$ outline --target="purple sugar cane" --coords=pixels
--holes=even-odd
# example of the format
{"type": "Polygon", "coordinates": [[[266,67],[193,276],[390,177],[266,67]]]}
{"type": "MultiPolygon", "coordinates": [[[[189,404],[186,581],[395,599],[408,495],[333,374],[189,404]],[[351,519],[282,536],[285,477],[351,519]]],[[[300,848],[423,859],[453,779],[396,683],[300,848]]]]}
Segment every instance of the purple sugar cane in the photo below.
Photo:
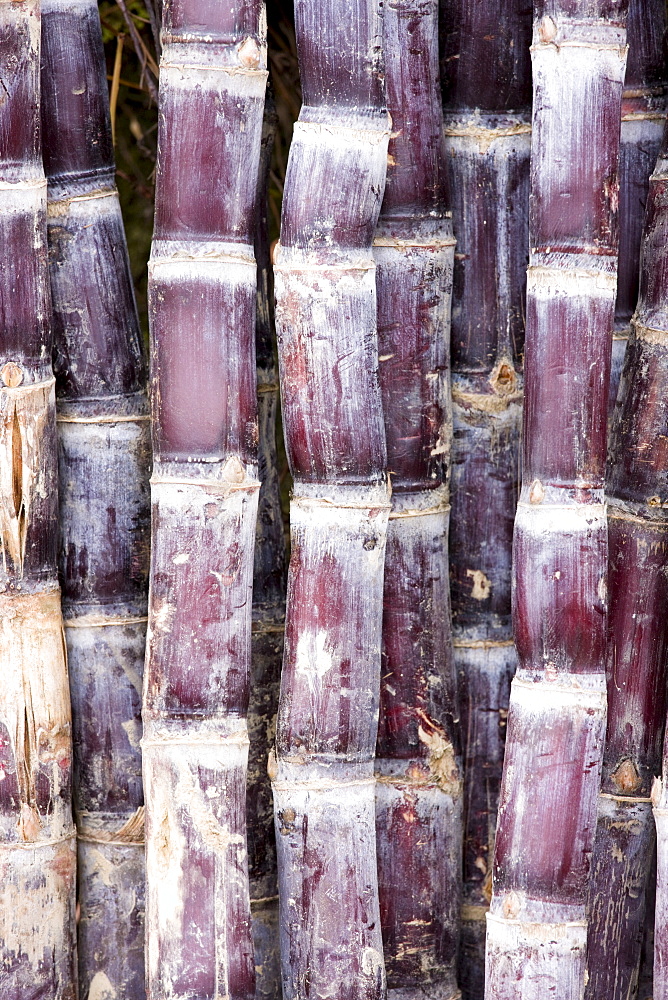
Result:
{"type": "Polygon", "coordinates": [[[537,1000],[548,995],[557,1000],[582,998],[585,980],[587,896],[605,732],[607,528],[603,493],[611,342],[616,288],[619,127],[626,56],[626,3],[611,0],[538,0],[534,6],[530,245],[527,303],[523,476],[514,534],[513,624],[519,666],[511,687],[508,729],[495,847],[492,900],[487,921],[486,1000],[537,1000]]]}
{"type": "MultiPolygon", "coordinates": [[[[590,889],[586,1000],[623,1000],[634,995],[637,986],[646,912],[645,900],[655,840],[650,797],[652,776],[659,773],[666,709],[665,548],[660,517],[652,519],[652,509],[638,503],[640,490],[645,499],[652,494],[652,476],[657,477],[652,438],[657,426],[654,410],[660,391],[644,335],[648,302],[640,300],[635,316],[631,318],[631,296],[637,296],[643,209],[650,182],[647,161],[656,154],[665,118],[662,54],[666,20],[665,5],[631,0],[628,23],[629,54],[622,110],[620,174],[624,196],[620,202],[620,264],[614,337],[628,336],[629,323],[632,331],[628,357],[619,351],[619,365],[625,364],[610,438],[607,482],[609,565],[608,576],[607,729],[595,848],[590,889]]],[[[648,231],[643,241],[643,270],[655,266],[656,248],[648,231]]],[[[655,225],[656,173],[650,187],[651,200],[645,224],[655,225]]],[[[620,338],[613,342],[613,374],[616,345],[626,346],[620,338]]]]}
{"type": "Polygon", "coordinates": [[[452,384],[454,435],[452,457],[452,497],[450,560],[454,647],[459,687],[464,764],[464,880],[459,981],[465,1000],[482,1000],[484,989],[485,918],[489,905],[497,805],[501,776],[510,684],[516,665],[510,614],[512,529],[519,488],[519,450],[521,421],[525,278],[528,244],[531,72],[530,61],[531,11],[521,0],[471,4],[462,0],[443,0],[442,67],[446,155],[456,240],[452,321],[452,384]]]}
{"type": "MultiPolygon", "coordinates": [[[[651,177],[643,234],[639,297],[620,387],[616,417],[621,427],[632,434],[632,447],[619,453],[619,496],[624,502],[619,513],[629,512],[628,525],[643,543],[642,560],[659,564],[647,582],[651,603],[639,606],[639,646],[654,658],[658,686],[663,678],[663,688],[656,702],[665,704],[665,676],[668,636],[666,626],[668,606],[668,586],[666,582],[666,566],[668,559],[665,506],[668,498],[668,460],[665,449],[666,426],[668,419],[668,203],[668,130],[667,126],[655,169],[651,177]]],[[[656,827],[657,851],[654,969],[654,997],[658,1000],[668,999],[668,941],[666,933],[668,908],[668,799],[667,795],[668,755],[664,742],[661,779],[656,780],[651,792],[656,827]]],[[[634,575],[643,568],[630,566],[634,575]]],[[[650,777],[643,768],[642,779],[650,777]]],[[[657,762],[655,753],[650,763],[657,762]]]]}
{"type": "Polygon", "coordinates": [[[385,6],[383,23],[387,100],[392,122],[386,189],[374,246],[377,274],[380,377],[392,494],[385,564],[381,705],[376,767],[376,830],[381,917],[389,996],[400,1000],[427,995],[444,1000],[459,997],[456,979],[461,893],[461,761],[451,640],[447,549],[451,415],[449,373],[449,327],[454,241],[445,202],[438,53],[438,0],[395,0],[385,6]]]}
{"type": "Polygon", "coordinates": [[[74,804],[78,835],[78,943],[81,1000],[106,994],[137,1000],[144,997],[144,891],[143,796],[141,774],[141,687],[145,643],[149,545],[149,429],[139,329],[120,206],[115,186],[105,60],[96,0],[45,0],[43,4],[42,117],[48,192],[47,226],[52,299],[59,442],[61,543],[59,555],[73,713],[74,741],[74,804]]]}
{"type": "Polygon", "coordinates": [[[214,0],[172,0],[163,6],[155,228],[149,272],[149,315],[151,331],[151,401],[153,421],[152,538],[148,634],[143,706],[147,863],[147,992],[150,1000],[227,997],[248,1000],[255,994],[246,837],[247,710],[249,700],[253,556],[258,498],[255,333],[257,275],[253,245],[266,73],[263,5],[257,0],[221,4],[214,0]]]}
{"type": "MultiPolygon", "coordinates": [[[[630,566],[626,522],[615,515],[618,499],[613,492],[609,526],[608,720],[602,791],[590,891],[590,926],[588,938],[588,979],[586,997],[625,998],[635,989],[643,945],[644,921],[654,922],[645,901],[654,848],[654,830],[649,801],[649,776],[658,772],[664,717],[662,642],[652,651],[639,637],[637,611],[627,589],[630,566]],[[634,778],[631,766],[639,772],[634,778]]],[[[641,237],[650,176],[659,148],[665,120],[665,57],[666,8],[662,0],[630,0],[628,18],[628,56],[622,106],[620,157],[620,232],[619,265],[609,402],[612,416],[638,292],[641,237]]],[[[622,449],[636,445],[626,440],[628,417],[617,420],[609,446],[611,461],[619,462],[622,449]]],[[[656,561],[653,574],[640,552],[637,566],[641,588],[637,592],[644,608],[645,583],[655,582],[656,561]]],[[[612,489],[619,487],[619,470],[607,470],[612,489]]]]}
{"type": "Polygon", "coordinates": [[[0,277],[0,533],[2,560],[0,572],[0,639],[2,674],[0,693],[0,993],[4,1000],[77,1000],[75,904],[76,844],[71,807],[72,736],[70,703],[57,568],[58,505],[55,391],[51,357],[52,340],[46,246],[46,185],[41,158],[40,103],[40,8],[37,0],[18,0],[0,6],[0,76],[4,88],[0,109],[0,239],[4,248],[0,277]]]}
{"type": "Polygon", "coordinates": [[[295,483],[291,507],[292,552],[288,578],[285,645],[273,777],[278,859],[281,948],[284,999],[381,1000],[385,990],[375,848],[374,763],[379,701],[384,559],[389,506],[385,439],[378,374],[375,268],[371,250],[385,184],[389,127],[382,86],[381,23],[376,0],[333,0],[325,4],[296,0],[295,21],[304,102],[294,132],[286,176],[280,242],[275,261],[276,321],[286,450],[295,483]]]}
{"type": "Polygon", "coordinates": [[[614,408],[632,316],[636,307],[638,292],[640,247],[649,179],[658,155],[666,112],[666,67],[665,62],[666,6],[663,0],[630,0],[627,27],[628,54],[622,108],[620,147],[619,262],[609,399],[611,415],[614,408]]]}

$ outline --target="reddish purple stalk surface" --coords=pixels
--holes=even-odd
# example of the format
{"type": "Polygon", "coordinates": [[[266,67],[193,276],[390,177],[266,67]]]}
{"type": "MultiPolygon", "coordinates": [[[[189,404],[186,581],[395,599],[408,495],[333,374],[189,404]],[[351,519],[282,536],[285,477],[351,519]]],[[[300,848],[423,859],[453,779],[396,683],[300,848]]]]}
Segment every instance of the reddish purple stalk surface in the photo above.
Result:
{"type": "Polygon", "coordinates": [[[385,439],[377,368],[376,289],[372,244],[385,184],[389,130],[382,85],[381,24],[376,0],[334,0],[323,5],[301,0],[295,4],[296,33],[304,102],[294,131],[284,191],[281,237],[275,260],[276,321],[286,450],[295,485],[291,506],[292,551],[288,580],[286,632],[273,780],[278,855],[283,993],[285,1000],[380,1000],[385,990],[375,848],[374,761],[378,716],[385,543],[389,510],[385,439]]]}
{"type": "Polygon", "coordinates": [[[616,287],[619,126],[626,55],[626,3],[580,0],[539,0],[534,4],[533,71],[533,127],[531,160],[530,265],[528,273],[522,487],[514,532],[513,626],[519,666],[511,687],[508,730],[495,848],[492,900],[487,924],[486,1000],[539,1000],[548,995],[564,1000],[582,997],[585,977],[587,895],[605,731],[605,691],[607,528],[603,496],[611,339],[616,287]]]}
{"type": "Polygon", "coordinates": [[[441,52],[446,154],[456,240],[452,321],[452,386],[454,423],[450,560],[454,650],[459,685],[464,763],[464,878],[459,981],[465,1000],[483,1000],[484,986],[485,919],[490,897],[497,804],[502,770],[509,691],[516,664],[510,615],[512,529],[519,488],[519,452],[522,397],[525,277],[528,254],[530,123],[530,7],[519,1],[470,4],[461,0],[446,0],[442,5],[443,36],[441,52]]]}
{"type": "Polygon", "coordinates": [[[246,836],[247,713],[249,701],[253,556],[258,497],[255,332],[257,270],[253,250],[256,196],[266,78],[264,14],[260,0],[221,4],[213,0],[174,0],[165,4],[162,38],[155,228],[149,274],[153,439],[151,592],[143,710],[147,859],[147,985],[150,999],[189,997],[249,1000],[255,993],[246,836]]]}
{"type": "Polygon", "coordinates": [[[377,274],[380,375],[392,496],[385,565],[381,707],[376,766],[376,826],[381,914],[389,996],[404,999],[428,995],[445,1000],[459,996],[456,979],[461,893],[461,766],[454,669],[451,645],[447,547],[451,418],[449,372],[449,323],[454,241],[446,201],[438,58],[438,2],[398,0],[385,7],[383,21],[387,99],[394,130],[389,145],[387,184],[374,246],[377,274]]]}

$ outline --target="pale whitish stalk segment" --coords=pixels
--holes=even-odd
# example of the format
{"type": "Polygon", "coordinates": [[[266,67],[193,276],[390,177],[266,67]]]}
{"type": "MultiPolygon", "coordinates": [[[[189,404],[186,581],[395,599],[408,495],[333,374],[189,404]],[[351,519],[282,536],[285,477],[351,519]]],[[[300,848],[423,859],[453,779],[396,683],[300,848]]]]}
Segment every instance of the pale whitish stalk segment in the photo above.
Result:
{"type": "Polygon", "coordinates": [[[367,997],[378,997],[384,994],[385,974],[377,929],[380,916],[369,889],[352,891],[350,871],[354,871],[360,886],[372,886],[375,880],[374,781],[371,766],[341,769],[333,765],[322,768],[306,766],[280,770],[274,785],[282,904],[281,921],[283,934],[303,923],[305,906],[310,942],[307,952],[295,934],[291,964],[284,970],[284,992],[289,996],[306,996],[309,985],[303,970],[307,968],[320,996],[324,995],[322,983],[335,983],[338,992],[367,997]],[[319,922],[317,914],[327,914],[335,903],[338,916],[335,934],[329,921],[319,922]],[[335,901],[330,896],[332,883],[338,888],[335,901]]]}
{"type": "Polygon", "coordinates": [[[3,679],[0,695],[0,855],[3,870],[0,913],[0,994],[9,998],[38,997],[48,1000],[73,1000],[76,996],[75,883],[76,854],[71,812],[71,721],[65,651],[56,568],[57,524],[57,466],[54,383],[52,375],[48,277],[46,267],[46,192],[39,140],[40,5],[26,0],[0,7],[0,69],[5,95],[0,109],[0,241],[7,251],[0,275],[0,471],[0,621],[3,679]]]}
{"type": "Polygon", "coordinates": [[[319,267],[310,267],[306,254],[281,247],[275,269],[276,319],[281,379],[281,399],[286,426],[286,449],[292,467],[301,470],[300,479],[312,483],[340,480],[365,483],[384,462],[380,398],[376,385],[373,393],[368,390],[376,354],[376,332],[375,265],[368,255],[351,266],[325,263],[319,267]],[[336,420],[333,419],[331,398],[332,380],[337,394],[336,420]],[[338,329],[336,339],[327,333],[336,321],[338,329]],[[370,429],[364,436],[358,433],[359,424],[370,429]],[[322,413],[329,413],[329,419],[321,420],[322,413]]]}
{"type": "Polygon", "coordinates": [[[0,637],[4,678],[0,695],[0,858],[4,872],[0,926],[0,992],[11,998],[39,994],[54,1000],[72,1000],[76,995],[76,958],[75,917],[76,846],[71,810],[71,718],[62,617],[55,568],[57,498],[54,381],[50,380],[0,390],[0,534],[2,545],[2,592],[0,596],[0,637]]]}
{"type": "Polygon", "coordinates": [[[653,812],[656,830],[657,858],[656,892],[654,938],[653,995],[658,1000],[664,1000],[668,995],[668,943],[666,939],[665,929],[668,919],[668,799],[665,780],[666,768],[666,753],[664,744],[663,779],[657,779],[652,790],[653,812]]]}
{"type": "Polygon", "coordinates": [[[253,998],[255,991],[246,841],[247,714],[249,701],[253,554],[258,500],[255,346],[256,268],[252,246],[266,76],[266,43],[263,4],[252,0],[226,5],[205,0],[165,3],[163,22],[155,228],[149,276],[149,311],[152,351],[151,382],[155,461],[152,488],[151,590],[143,709],[147,824],[147,983],[150,997],[253,998]],[[165,905],[166,886],[177,905],[165,905]]]}
{"type": "Polygon", "coordinates": [[[514,984],[495,994],[503,1000],[544,1000],[546,989],[561,997],[573,1000],[580,997],[585,974],[586,942],[586,922],[565,919],[557,923],[524,920],[500,919],[489,912],[487,918],[486,975],[488,979],[514,984]]]}
{"type": "Polygon", "coordinates": [[[543,990],[564,999],[583,996],[586,906],[604,739],[606,703],[605,691],[607,528],[603,498],[611,331],[616,287],[619,118],[625,65],[625,12],[601,4],[598,17],[557,1],[535,4],[534,42],[532,48],[534,94],[530,231],[531,257],[528,275],[523,485],[515,526],[513,620],[519,668],[511,689],[508,734],[496,837],[486,998],[531,996],[539,972],[543,990]],[[529,931],[519,934],[504,963],[490,960],[495,950],[492,927],[507,921],[548,924],[553,939],[565,941],[569,924],[582,926],[581,946],[534,952],[534,974],[516,978],[522,949],[530,945],[529,931]]]}
{"type": "Polygon", "coordinates": [[[249,744],[244,727],[226,736],[207,727],[195,727],[191,721],[183,727],[183,744],[175,739],[174,726],[147,731],[143,742],[146,789],[151,802],[147,824],[147,878],[151,887],[148,897],[147,924],[157,932],[149,937],[146,958],[149,980],[164,982],[164,996],[200,996],[217,997],[247,995],[253,959],[249,945],[235,946],[242,936],[250,942],[248,875],[245,842],[245,780],[249,744]],[[199,877],[187,877],[194,870],[199,877]]]}
{"type": "Polygon", "coordinates": [[[248,700],[252,564],[240,554],[252,550],[257,502],[257,484],[246,481],[240,484],[156,482],[154,477],[151,622],[148,640],[144,700],[144,774],[147,808],[147,963],[149,982],[160,982],[166,996],[189,996],[192,989],[207,997],[253,995],[254,985],[245,830],[245,792],[248,745],[245,711],[248,700]],[[206,657],[208,670],[200,669],[201,657],[206,657]]]}
{"type": "Polygon", "coordinates": [[[665,934],[661,931],[668,925],[668,801],[665,780],[657,779],[652,790],[653,811],[657,838],[657,883],[655,917],[655,937],[653,981],[654,995],[658,1000],[664,1000],[668,995],[668,945],[665,934]]]}
{"type": "MultiPolygon", "coordinates": [[[[7,739],[3,767],[3,788],[20,806],[16,816],[2,814],[3,850],[14,845],[27,849],[29,845],[54,844],[69,840],[72,835],[69,795],[70,789],[68,770],[71,756],[69,698],[59,673],[49,668],[52,663],[60,663],[64,673],[64,641],[60,616],[59,592],[55,588],[27,594],[3,594],[0,598],[0,626],[2,630],[4,675],[0,712],[7,739]]],[[[50,927],[54,931],[57,924],[55,920],[45,926],[41,944],[46,947],[50,927]]],[[[67,941],[62,926],[59,932],[61,946],[67,941]]],[[[61,876],[73,878],[74,871],[72,867],[61,876]]],[[[5,873],[11,883],[11,868],[5,873]]],[[[10,913],[3,911],[5,917],[10,920],[10,913]]]]}

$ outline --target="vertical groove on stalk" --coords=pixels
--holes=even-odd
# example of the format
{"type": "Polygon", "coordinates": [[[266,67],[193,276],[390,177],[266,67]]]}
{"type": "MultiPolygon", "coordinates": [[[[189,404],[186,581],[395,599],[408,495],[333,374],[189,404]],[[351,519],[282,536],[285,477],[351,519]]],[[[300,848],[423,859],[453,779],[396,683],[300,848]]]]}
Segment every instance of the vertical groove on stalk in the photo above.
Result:
{"type": "Polygon", "coordinates": [[[465,1000],[483,1000],[484,986],[485,915],[489,906],[497,806],[502,768],[510,683],[516,667],[510,612],[512,529],[518,495],[526,271],[528,240],[531,74],[530,63],[531,9],[525,2],[472,4],[458,0],[442,0],[442,79],[445,115],[445,144],[456,240],[452,319],[453,452],[450,557],[454,652],[458,678],[464,750],[464,882],[459,979],[465,1000]]]}
{"type": "Polygon", "coordinates": [[[437,1000],[459,997],[456,974],[461,896],[461,768],[456,688],[452,656],[447,553],[450,449],[452,432],[449,375],[449,329],[454,243],[451,220],[445,211],[443,144],[438,61],[438,0],[393,0],[384,7],[383,25],[387,97],[393,132],[389,146],[387,183],[374,248],[377,276],[380,377],[392,494],[385,564],[381,705],[376,767],[376,828],[381,916],[389,996],[402,1000],[427,995],[437,1000]]]}
{"type": "Polygon", "coordinates": [[[149,544],[148,484],[150,441],[139,330],[120,207],[115,186],[105,62],[96,0],[43,0],[42,118],[48,191],[47,225],[55,344],[59,444],[61,541],[59,554],[73,713],[74,741],[74,807],[78,833],[79,979],[82,1000],[106,993],[134,1000],[144,998],[144,891],[143,796],[141,776],[141,684],[145,642],[149,544]]]}
{"type": "Polygon", "coordinates": [[[46,254],[46,185],[41,159],[39,118],[40,12],[38,0],[20,0],[0,6],[0,76],[4,93],[0,107],[0,244],[4,247],[0,278],[0,585],[0,642],[2,674],[0,705],[0,995],[7,1000],[75,1000],[77,994],[75,906],[76,845],[71,808],[71,716],[57,569],[58,505],[55,397],[51,358],[50,303],[46,254]]]}
{"type": "Polygon", "coordinates": [[[622,105],[620,149],[620,195],[619,216],[620,224],[618,281],[613,340],[609,404],[612,417],[632,318],[637,303],[640,250],[649,179],[658,155],[666,113],[666,5],[664,0],[630,0],[627,25],[628,55],[622,105]]]}
{"type": "Polygon", "coordinates": [[[635,1000],[652,1000],[654,991],[653,986],[653,977],[655,930],[655,915],[657,879],[657,861],[656,838],[654,836],[654,846],[651,857],[649,871],[646,882],[645,899],[645,918],[643,930],[637,992],[635,1000]]]}
{"type": "Polygon", "coordinates": [[[384,190],[389,132],[382,85],[381,26],[376,0],[296,0],[295,23],[304,101],[294,132],[286,176],[280,244],[275,261],[276,318],[285,438],[295,486],[291,507],[292,552],[288,580],[286,636],[276,741],[277,759],[272,766],[278,857],[283,988],[285,999],[380,1000],[385,989],[376,865],[374,807],[374,756],[378,716],[385,542],[389,509],[385,439],[377,369],[376,294],[372,242],[384,190]]]}
{"type": "Polygon", "coordinates": [[[279,691],[285,615],[285,542],[279,488],[276,441],[276,421],[278,409],[278,373],[274,358],[273,315],[273,288],[268,229],[267,184],[277,119],[272,100],[268,93],[266,102],[258,183],[255,252],[258,268],[256,344],[259,441],[259,476],[261,483],[255,541],[249,723],[249,753],[247,805],[250,893],[255,959],[257,997],[278,1000],[281,991],[276,858],[273,807],[270,781],[267,772],[268,755],[274,740],[279,691]]]}
{"type": "Polygon", "coordinates": [[[532,54],[534,103],[531,168],[530,255],[527,288],[526,364],[522,486],[514,534],[513,624],[519,666],[511,687],[507,740],[495,846],[492,899],[487,921],[486,1000],[577,999],[583,996],[586,949],[586,905],[605,730],[605,689],[607,530],[603,492],[611,342],[616,288],[619,127],[626,56],[626,3],[613,0],[535,0],[532,54]]]}
{"type": "MultiPolygon", "coordinates": [[[[619,445],[610,474],[616,487],[615,511],[619,520],[617,532],[623,541],[626,533],[643,541],[641,566],[628,561],[631,575],[622,580],[624,587],[634,587],[636,575],[650,571],[650,579],[642,581],[642,593],[650,595],[652,604],[638,605],[637,635],[639,648],[655,672],[656,708],[648,690],[647,699],[653,714],[666,706],[666,661],[668,654],[668,548],[667,544],[668,464],[665,448],[668,419],[668,125],[654,172],[651,178],[643,234],[639,298],[624,366],[616,414],[619,430],[619,445]]],[[[663,744],[662,779],[656,779],[651,791],[657,839],[657,864],[654,967],[654,998],[664,1000],[668,997],[668,745],[663,744]]],[[[647,782],[656,764],[656,741],[660,726],[659,720],[649,734],[645,767],[639,771],[643,781],[640,793],[645,795],[647,782]]]]}
{"type": "Polygon", "coordinates": [[[152,540],[149,621],[143,707],[147,861],[147,982],[149,998],[252,998],[255,992],[246,838],[247,719],[250,673],[253,555],[258,497],[255,332],[257,277],[253,241],[266,74],[265,18],[261,0],[222,4],[217,0],[171,0],[165,3],[162,37],[155,229],[149,273],[149,313],[152,351],[151,394],[155,462],[152,483],[152,540]]]}

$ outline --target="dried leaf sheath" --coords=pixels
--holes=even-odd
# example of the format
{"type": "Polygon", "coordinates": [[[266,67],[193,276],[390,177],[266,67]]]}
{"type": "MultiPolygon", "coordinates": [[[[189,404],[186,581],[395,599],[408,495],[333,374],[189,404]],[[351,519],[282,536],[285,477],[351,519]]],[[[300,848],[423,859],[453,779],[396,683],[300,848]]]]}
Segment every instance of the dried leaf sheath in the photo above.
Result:
{"type": "Polygon", "coordinates": [[[581,998],[584,990],[587,894],[605,728],[605,652],[607,529],[603,499],[610,344],[616,286],[619,123],[626,54],[625,5],[549,0],[534,4],[533,77],[534,101],[531,169],[530,266],[528,270],[523,482],[515,525],[513,615],[519,669],[511,687],[508,731],[496,837],[492,902],[487,920],[486,999],[581,998]]]}
{"type": "Polygon", "coordinates": [[[149,515],[148,500],[149,430],[138,324],[120,208],[115,187],[105,62],[97,4],[92,0],[46,0],[43,6],[42,113],[45,167],[49,184],[47,224],[55,342],[61,495],[61,541],[59,554],[73,709],[74,741],[74,805],[78,831],[79,973],[81,998],[106,992],[134,1000],[144,997],[144,891],[143,797],[141,775],[141,682],[145,645],[149,515]]]}
{"type": "Polygon", "coordinates": [[[46,186],[41,160],[39,109],[40,11],[37,2],[26,1],[0,5],[0,77],[4,85],[0,112],[0,242],[5,249],[0,270],[0,578],[0,857],[0,995],[8,1000],[76,1000],[75,885],[76,853],[71,811],[71,716],[56,562],[58,504],[54,382],[51,365],[50,305],[46,256],[46,186]]]}
{"type": "Polygon", "coordinates": [[[376,873],[373,760],[377,732],[385,543],[389,503],[385,472],[386,450],[377,368],[375,270],[371,247],[384,189],[389,128],[381,84],[380,21],[375,0],[330,0],[326,5],[300,0],[295,5],[297,41],[304,101],[291,146],[284,195],[280,246],[275,261],[276,320],[286,449],[295,482],[291,511],[292,552],[288,580],[286,632],[273,780],[279,874],[283,997],[337,1000],[381,1000],[385,986],[376,873]]]}
{"type": "Polygon", "coordinates": [[[453,442],[450,556],[454,651],[458,677],[464,749],[464,883],[459,980],[465,1000],[482,1000],[484,987],[485,914],[489,905],[497,803],[501,778],[510,683],[516,664],[510,616],[512,527],[518,495],[526,270],[528,239],[531,74],[529,52],[532,12],[521,0],[510,3],[475,3],[447,0],[442,6],[443,29],[442,60],[446,156],[456,241],[452,325],[453,442]]]}
{"type": "Polygon", "coordinates": [[[393,494],[385,563],[381,711],[377,751],[376,828],[381,915],[389,995],[404,998],[428,994],[446,1000],[457,995],[456,968],[461,887],[461,761],[450,630],[447,560],[448,486],[451,428],[449,381],[449,322],[454,242],[451,221],[445,211],[438,53],[438,1],[395,0],[384,8],[385,83],[393,130],[389,148],[387,184],[373,251],[377,265],[378,333],[381,389],[393,494]]]}
{"type": "Polygon", "coordinates": [[[666,6],[663,0],[630,0],[627,26],[628,54],[622,109],[620,148],[620,200],[619,211],[620,233],[618,281],[613,340],[610,386],[610,409],[614,409],[632,316],[637,305],[640,249],[649,178],[653,170],[660,147],[666,111],[666,64],[665,60],[666,6]]]}
{"type": "Polygon", "coordinates": [[[247,711],[249,698],[253,553],[258,495],[255,347],[256,267],[252,245],[266,75],[263,7],[258,0],[223,5],[214,0],[175,0],[165,4],[162,39],[155,230],[149,273],[153,442],[151,591],[143,709],[147,858],[147,981],[149,998],[252,998],[255,990],[246,842],[247,711]]]}

